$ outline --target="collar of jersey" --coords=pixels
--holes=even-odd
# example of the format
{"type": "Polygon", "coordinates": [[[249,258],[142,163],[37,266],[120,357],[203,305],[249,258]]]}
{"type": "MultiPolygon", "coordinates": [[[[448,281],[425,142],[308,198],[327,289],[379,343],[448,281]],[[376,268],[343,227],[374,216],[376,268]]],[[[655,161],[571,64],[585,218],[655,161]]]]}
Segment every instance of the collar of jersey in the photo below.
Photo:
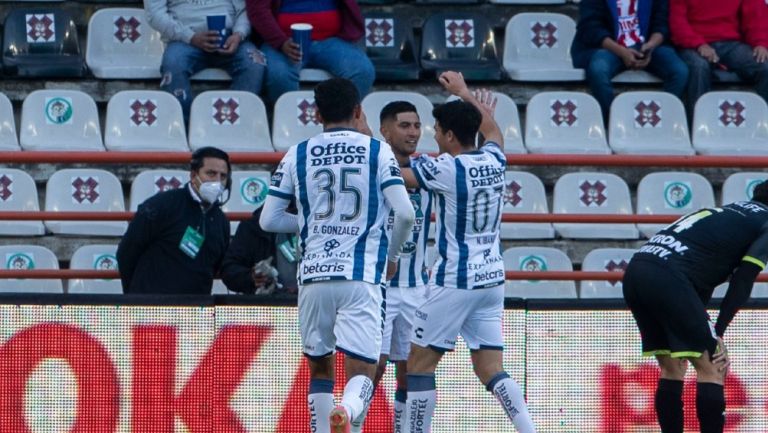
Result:
{"type": "Polygon", "coordinates": [[[347,131],[358,132],[357,130],[353,128],[337,127],[336,128],[332,128],[326,129],[322,132],[330,132],[347,131]]]}

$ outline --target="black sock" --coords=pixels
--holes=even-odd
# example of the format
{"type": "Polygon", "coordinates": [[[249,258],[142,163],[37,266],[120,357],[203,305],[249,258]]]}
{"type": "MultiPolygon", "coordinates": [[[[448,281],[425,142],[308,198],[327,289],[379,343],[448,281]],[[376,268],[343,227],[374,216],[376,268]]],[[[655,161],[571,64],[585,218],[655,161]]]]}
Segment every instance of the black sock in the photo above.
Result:
{"type": "Polygon", "coordinates": [[[722,385],[711,383],[697,383],[697,393],[696,398],[697,414],[700,425],[700,433],[722,433],[724,428],[725,420],[725,406],[724,388],[722,385]]]}
{"type": "Polygon", "coordinates": [[[662,379],[659,380],[655,396],[655,408],[657,416],[662,433],[683,433],[684,422],[682,394],[683,392],[683,381],[667,379],[662,379]]]}

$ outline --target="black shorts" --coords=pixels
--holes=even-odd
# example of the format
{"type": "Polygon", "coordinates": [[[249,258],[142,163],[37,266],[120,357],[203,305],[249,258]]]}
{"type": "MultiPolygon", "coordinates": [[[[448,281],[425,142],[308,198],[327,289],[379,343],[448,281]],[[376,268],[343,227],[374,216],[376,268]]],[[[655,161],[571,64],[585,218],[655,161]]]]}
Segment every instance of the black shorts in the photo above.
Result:
{"type": "Polygon", "coordinates": [[[663,264],[642,260],[632,260],[626,269],[623,281],[623,290],[625,299],[637,323],[641,335],[643,356],[668,355],[675,358],[690,357],[700,357],[704,351],[708,351],[710,355],[714,353],[717,345],[716,335],[710,321],[705,305],[699,297],[691,282],[680,274],[673,271],[663,264]]]}

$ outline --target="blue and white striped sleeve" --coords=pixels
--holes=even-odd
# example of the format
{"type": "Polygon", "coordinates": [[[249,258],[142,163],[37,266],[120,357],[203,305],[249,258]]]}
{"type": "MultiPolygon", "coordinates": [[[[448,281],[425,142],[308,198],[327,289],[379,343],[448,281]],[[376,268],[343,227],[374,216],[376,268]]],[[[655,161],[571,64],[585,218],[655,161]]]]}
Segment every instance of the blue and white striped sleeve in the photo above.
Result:
{"type": "Polygon", "coordinates": [[[481,146],[480,150],[487,153],[491,154],[501,165],[503,168],[507,164],[506,160],[506,156],[503,151],[501,147],[496,143],[492,141],[487,141],[481,146]]]}
{"type": "Polygon", "coordinates": [[[271,178],[270,187],[268,195],[271,196],[288,200],[293,200],[295,193],[295,189],[293,176],[296,157],[296,146],[292,146],[283,158],[271,178]]]}
{"type": "Polygon", "coordinates": [[[426,155],[422,155],[412,161],[412,168],[415,176],[421,188],[431,191],[442,192],[454,190],[455,186],[456,171],[454,158],[446,153],[437,157],[433,157],[426,155]]]}
{"type": "Polygon", "coordinates": [[[378,175],[382,191],[391,186],[396,185],[404,185],[399,165],[392,152],[390,147],[384,142],[380,142],[382,143],[379,153],[379,165],[378,163],[379,171],[378,175]]]}

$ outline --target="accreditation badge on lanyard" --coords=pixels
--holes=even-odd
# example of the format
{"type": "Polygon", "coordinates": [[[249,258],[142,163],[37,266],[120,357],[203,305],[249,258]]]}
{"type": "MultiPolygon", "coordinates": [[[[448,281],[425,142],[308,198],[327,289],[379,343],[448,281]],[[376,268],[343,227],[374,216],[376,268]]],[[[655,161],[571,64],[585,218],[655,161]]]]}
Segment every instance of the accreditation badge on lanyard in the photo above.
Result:
{"type": "Polygon", "coordinates": [[[188,256],[193,259],[197,256],[204,241],[204,236],[199,232],[195,229],[190,226],[188,226],[180,243],[179,248],[188,256]]]}

